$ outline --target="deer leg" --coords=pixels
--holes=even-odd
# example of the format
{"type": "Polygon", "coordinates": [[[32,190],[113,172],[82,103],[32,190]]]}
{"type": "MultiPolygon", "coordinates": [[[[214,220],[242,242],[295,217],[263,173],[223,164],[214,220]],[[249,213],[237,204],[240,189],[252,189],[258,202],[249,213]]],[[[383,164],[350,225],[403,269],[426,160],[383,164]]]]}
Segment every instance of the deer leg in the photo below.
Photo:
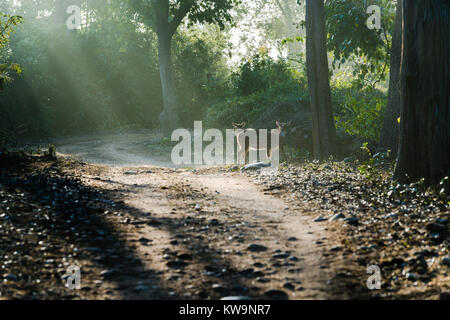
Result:
{"type": "Polygon", "coordinates": [[[249,151],[250,147],[247,143],[245,150],[245,157],[244,161],[245,159],[245,164],[248,164],[249,162],[249,151]]]}

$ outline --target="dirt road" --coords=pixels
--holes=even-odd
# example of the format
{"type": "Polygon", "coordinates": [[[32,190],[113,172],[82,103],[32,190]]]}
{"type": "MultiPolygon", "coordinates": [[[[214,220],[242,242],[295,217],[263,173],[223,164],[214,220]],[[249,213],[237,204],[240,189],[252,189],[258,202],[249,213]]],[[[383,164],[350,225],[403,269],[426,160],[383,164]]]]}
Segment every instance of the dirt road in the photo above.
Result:
{"type": "Polygon", "coordinates": [[[169,144],[156,132],[139,131],[62,139],[45,143],[55,143],[58,158],[16,152],[0,158],[0,299],[216,299],[233,296],[274,299],[366,299],[445,299],[449,297],[448,249],[449,229],[448,200],[443,193],[415,193],[413,184],[397,191],[402,200],[389,196],[392,190],[385,180],[367,180],[354,165],[341,162],[281,166],[275,174],[236,171],[226,167],[207,167],[185,168],[171,166],[169,144]],[[378,267],[381,289],[369,290],[367,281],[374,278],[366,272],[370,266],[378,267]],[[76,275],[66,273],[78,267],[81,272],[80,291],[65,287],[76,275]]]}
{"type": "Polygon", "coordinates": [[[125,245],[132,249],[134,260],[139,261],[139,267],[131,273],[124,273],[125,265],[102,270],[94,266],[88,261],[79,261],[82,270],[89,270],[82,283],[85,290],[101,298],[219,298],[227,296],[246,296],[256,298],[325,299],[337,296],[326,282],[334,275],[339,265],[331,266],[324,254],[333,244],[333,236],[324,227],[314,222],[310,213],[314,208],[303,207],[294,209],[280,199],[268,194],[242,174],[230,172],[224,168],[172,168],[163,152],[153,159],[145,148],[153,144],[146,134],[129,134],[74,141],[66,141],[57,145],[57,150],[67,155],[80,157],[91,164],[76,173],[85,184],[115,195],[114,201],[124,203],[116,212],[106,212],[105,217],[120,233],[125,245]]]}

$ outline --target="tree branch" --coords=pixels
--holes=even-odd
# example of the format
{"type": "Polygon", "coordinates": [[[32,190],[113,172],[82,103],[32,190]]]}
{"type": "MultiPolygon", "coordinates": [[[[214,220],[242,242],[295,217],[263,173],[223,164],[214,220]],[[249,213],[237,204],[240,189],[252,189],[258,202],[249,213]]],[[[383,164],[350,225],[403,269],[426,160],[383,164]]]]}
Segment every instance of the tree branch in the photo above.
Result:
{"type": "Polygon", "coordinates": [[[192,9],[194,2],[193,0],[183,0],[181,4],[180,3],[180,8],[175,12],[173,20],[169,23],[169,28],[171,37],[173,35],[184,18],[189,12],[192,9]]]}

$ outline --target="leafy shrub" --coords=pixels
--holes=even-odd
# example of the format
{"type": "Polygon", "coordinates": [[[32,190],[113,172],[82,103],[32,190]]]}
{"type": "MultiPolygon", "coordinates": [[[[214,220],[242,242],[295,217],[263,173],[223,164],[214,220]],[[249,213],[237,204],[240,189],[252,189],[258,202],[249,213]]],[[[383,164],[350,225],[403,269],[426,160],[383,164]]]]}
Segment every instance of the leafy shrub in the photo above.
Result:
{"type": "Polygon", "coordinates": [[[239,66],[238,70],[232,75],[229,85],[228,96],[208,109],[206,115],[206,122],[211,126],[223,128],[228,128],[232,122],[246,121],[248,126],[263,127],[274,124],[275,120],[290,120],[298,113],[298,109],[307,99],[306,80],[301,75],[291,70],[285,60],[280,59],[276,61],[270,57],[266,50],[262,50],[246,62],[239,66]]]}
{"type": "Polygon", "coordinates": [[[247,122],[247,127],[273,129],[277,120],[285,122],[291,121],[292,125],[288,129],[286,143],[292,147],[289,154],[295,154],[294,159],[300,153],[308,155],[311,151],[311,116],[306,80],[303,73],[292,70],[284,59],[275,60],[270,57],[266,50],[262,50],[253,57],[239,66],[238,70],[232,75],[229,85],[229,94],[221,101],[208,108],[206,115],[207,127],[230,128],[232,122],[247,122]],[[299,149],[294,151],[294,147],[299,149]]]}
{"type": "Polygon", "coordinates": [[[332,92],[334,107],[335,122],[338,130],[345,134],[376,144],[379,140],[383,122],[384,113],[387,101],[387,97],[385,93],[373,88],[357,89],[351,85],[351,81],[341,81],[337,80],[332,85],[332,92]]]}
{"type": "Polygon", "coordinates": [[[182,124],[187,127],[192,127],[194,120],[203,120],[205,111],[209,107],[215,102],[224,97],[227,91],[226,82],[229,74],[223,54],[226,43],[220,34],[210,33],[201,30],[191,31],[188,33],[178,32],[174,44],[174,67],[176,72],[179,101],[179,111],[182,124]]]}

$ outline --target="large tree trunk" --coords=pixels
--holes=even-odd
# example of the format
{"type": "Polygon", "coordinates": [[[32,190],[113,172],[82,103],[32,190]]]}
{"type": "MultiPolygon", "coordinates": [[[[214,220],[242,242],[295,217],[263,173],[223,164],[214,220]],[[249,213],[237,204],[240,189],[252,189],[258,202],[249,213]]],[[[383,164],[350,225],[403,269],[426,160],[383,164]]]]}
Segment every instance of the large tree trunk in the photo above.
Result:
{"type": "Polygon", "coordinates": [[[155,8],[156,28],[158,39],[158,50],[160,74],[162,89],[164,108],[159,117],[161,129],[165,137],[166,136],[170,136],[171,132],[179,126],[178,104],[178,100],[175,75],[173,70],[173,66],[171,48],[171,42],[174,31],[169,22],[169,1],[158,1],[155,8]]]}
{"type": "Polygon", "coordinates": [[[306,22],[307,34],[306,45],[307,67],[308,84],[311,102],[312,118],[313,143],[314,157],[320,160],[326,159],[335,152],[336,133],[332,108],[331,92],[330,88],[328,62],[326,46],[325,13],[323,0],[306,0],[306,22]]]}
{"type": "Polygon", "coordinates": [[[401,121],[399,154],[393,179],[403,182],[416,181],[421,178],[425,178],[427,183],[434,183],[449,173],[450,167],[450,98],[449,94],[450,82],[450,44],[449,40],[450,28],[449,24],[450,10],[450,2],[446,0],[425,0],[415,1],[403,0],[403,42],[402,61],[400,77],[401,85],[401,121]]]}
{"type": "Polygon", "coordinates": [[[159,118],[162,131],[165,136],[169,136],[173,130],[179,126],[178,105],[178,100],[175,76],[173,69],[173,65],[171,51],[171,38],[163,34],[158,34],[158,42],[159,64],[163,98],[164,105],[164,109],[160,115],[159,118]]]}
{"type": "Polygon", "coordinates": [[[383,128],[380,136],[379,149],[383,151],[391,150],[391,155],[394,159],[397,157],[399,137],[399,126],[398,119],[400,116],[400,90],[399,83],[401,59],[402,43],[402,1],[400,0],[397,4],[395,23],[392,42],[390,62],[390,73],[389,90],[387,106],[384,118],[383,128]]]}

